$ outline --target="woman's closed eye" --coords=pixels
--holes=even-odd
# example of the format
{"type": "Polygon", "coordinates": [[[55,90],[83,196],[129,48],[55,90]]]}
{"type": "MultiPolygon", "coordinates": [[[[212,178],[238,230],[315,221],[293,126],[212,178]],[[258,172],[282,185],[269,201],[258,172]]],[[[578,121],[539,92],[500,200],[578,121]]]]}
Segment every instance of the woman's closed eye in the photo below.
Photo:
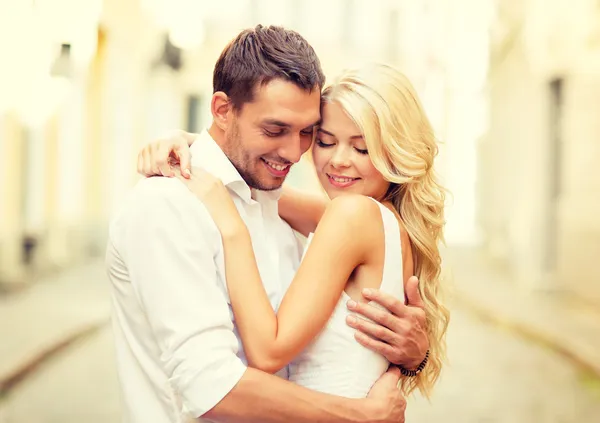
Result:
{"type": "Polygon", "coordinates": [[[316,140],[315,141],[318,146],[324,148],[332,147],[335,144],[333,143],[326,143],[321,140],[322,139],[316,138],[316,140]]]}

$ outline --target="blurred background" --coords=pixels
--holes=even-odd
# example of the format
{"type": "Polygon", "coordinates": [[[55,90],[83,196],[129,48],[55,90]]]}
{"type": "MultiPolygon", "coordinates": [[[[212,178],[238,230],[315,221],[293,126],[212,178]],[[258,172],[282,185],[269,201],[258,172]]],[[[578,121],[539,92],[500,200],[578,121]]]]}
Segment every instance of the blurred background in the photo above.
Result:
{"type": "MultiPolygon", "coordinates": [[[[208,125],[213,66],[224,45],[242,29],[258,24],[279,24],[299,31],[315,47],[329,81],[346,66],[378,60],[399,66],[414,83],[441,142],[437,169],[452,195],[448,202],[444,266],[453,318],[449,332],[449,362],[430,403],[418,396],[409,399],[408,422],[600,422],[600,170],[600,1],[589,0],[0,0],[0,329],[0,423],[120,422],[120,403],[109,320],[108,286],[102,265],[109,217],[139,177],[135,172],[137,151],[172,128],[200,131],[208,125]]],[[[300,163],[288,183],[305,188],[315,188],[308,163],[300,163]]]]}

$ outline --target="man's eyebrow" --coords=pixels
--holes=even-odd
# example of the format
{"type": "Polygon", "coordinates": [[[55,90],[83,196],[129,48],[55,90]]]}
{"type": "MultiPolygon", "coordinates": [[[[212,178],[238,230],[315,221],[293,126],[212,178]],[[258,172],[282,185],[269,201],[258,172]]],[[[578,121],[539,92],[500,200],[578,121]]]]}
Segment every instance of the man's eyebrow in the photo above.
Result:
{"type": "Polygon", "coordinates": [[[287,123],[274,119],[266,119],[262,121],[262,123],[268,125],[272,125],[281,127],[285,128],[289,128],[291,125],[287,123]]]}
{"type": "Polygon", "coordinates": [[[316,127],[318,128],[321,123],[321,118],[313,123],[307,126],[305,129],[314,129],[316,127]]]}

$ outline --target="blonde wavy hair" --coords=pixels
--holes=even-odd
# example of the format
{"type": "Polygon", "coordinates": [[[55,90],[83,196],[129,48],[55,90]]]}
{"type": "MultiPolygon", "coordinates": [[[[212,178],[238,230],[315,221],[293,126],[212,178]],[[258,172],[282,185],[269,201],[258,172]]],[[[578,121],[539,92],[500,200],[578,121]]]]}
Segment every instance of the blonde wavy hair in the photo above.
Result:
{"type": "Polygon", "coordinates": [[[375,167],[391,185],[384,200],[392,203],[412,242],[416,275],[420,280],[419,288],[425,307],[430,353],[429,362],[416,378],[401,378],[400,387],[407,396],[417,388],[428,398],[441,372],[442,364],[446,357],[446,347],[445,336],[449,321],[449,311],[441,302],[441,258],[438,245],[443,242],[445,190],[438,181],[433,169],[434,159],[439,151],[432,127],[412,85],[404,75],[393,67],[381,64],[374,64],[358,69],[346,71],[323,91],[322,102],[336,102],[356,124],[364,137],[370,159],[375,167]]]}

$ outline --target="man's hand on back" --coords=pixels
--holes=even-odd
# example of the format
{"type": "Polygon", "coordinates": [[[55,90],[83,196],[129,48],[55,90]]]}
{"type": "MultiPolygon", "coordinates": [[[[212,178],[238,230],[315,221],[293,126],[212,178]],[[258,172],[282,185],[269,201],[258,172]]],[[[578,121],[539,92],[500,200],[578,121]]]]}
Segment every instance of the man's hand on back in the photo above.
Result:
{"type": "Polygon", "coordinates": [[[406,291],[407,303],[405,304],[399,299],[376,289],[368,289],[363,291],[363,295],[367,300],[374,301],[383,306],[387,311],[377,308],[365,303],[348,302],[348,307],[351,311],[355,311],[374,322],[352,316],[347,317],[347,324],[358,330],[354,336],[358,342],[368,348],[385,356],[389,362],[411,370],[416,369],[424,359],[429,348],[426,319],[423,302],[418,289],[419,280],[413,276],[408,280],[406,291]]]}

